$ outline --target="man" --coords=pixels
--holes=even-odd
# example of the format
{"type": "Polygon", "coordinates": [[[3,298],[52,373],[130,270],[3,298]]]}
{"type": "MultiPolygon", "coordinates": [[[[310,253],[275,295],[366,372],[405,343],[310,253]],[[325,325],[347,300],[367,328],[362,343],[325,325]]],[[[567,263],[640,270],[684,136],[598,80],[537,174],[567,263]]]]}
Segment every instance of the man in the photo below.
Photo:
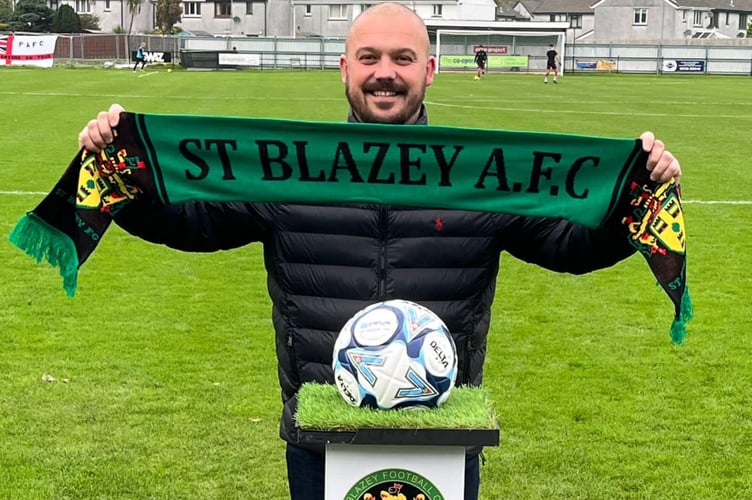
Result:
{"type": "MultiPolygon", "coordinates": [[[[333,382],[331,367],[333,345],[340,328],[357,311],[366,305],[392,298],[409,299],[429,307],[443,319],[455,339],[459,360],[457,385],[480,386],[500,254],[505,250],[521,259],[559,272],[584,273],[612,265],[634,253],[621,227],[609,226],[594,231],[559,219],[530,218],[490,213],[396,207],[372,204],[327,206],[272,203],[217,203],[197,202],[165,206],[149,200],[138,200],[120,211],[114,219],[123,229],[146,240],[187,251],[212,251],[239,247],[252,242],[262,242],[268,278],[283,406],[280,435],[287,443],[288,481],[292,500],[319,500],[324,498],[324,449],[300,443],[294,420],[297,390],[306,382],[333,382]]],[[[423,103],[426,87],[432,84],[436,67],[435,57],[429,55],[429,40],[424,22],[411,10],[398,4],[386,3],[371,7],[353,21],[346,42],[346,53],[340,57],[341,76],[351,108],[347,121],[426,125],[427,113],[423,103]]],[[[79,136],[80,145],[97,152],[112,140],[122,107],[115,105],[89,122],[79,136]]],[[[680,164],[649,131],[641,136],[645,150],[650,151],[647,167],[655,181],[680,176],[680,164]]],[[[476,500],[479,487],[479,450],[473,448],[466,456],[465,500],[476,500]]]]}
{"type": "Polygon", "coordinates": [[[141,71],[145,71],[145,63],[146,65],[145,53],[146,43],[142,42],[138,48],[135,55],[135,63],[133,68],[133,72],[135,72],[140,63],[141,67],[141,71]]]}
{"type": "Polygon", "coordinates": [[[554,71],[553,83],[556,84],[558,83],[558,68],[557,63],[559,63],[559,57],[557,52],[555,49],[553,44],[549,44],[549,49],[546,53],[547,60],[545,77],[544,78],[544,84],[547,84],[549,75],[552,70],[554,71]]]}
{"type": "Polygon", "coordinates": [[[488,58],[487,53],[481,44],[476,51],[474,61],[477,67],[476,77],[473,79],[478,80],[485,74],[487,62],[488,58]]]}

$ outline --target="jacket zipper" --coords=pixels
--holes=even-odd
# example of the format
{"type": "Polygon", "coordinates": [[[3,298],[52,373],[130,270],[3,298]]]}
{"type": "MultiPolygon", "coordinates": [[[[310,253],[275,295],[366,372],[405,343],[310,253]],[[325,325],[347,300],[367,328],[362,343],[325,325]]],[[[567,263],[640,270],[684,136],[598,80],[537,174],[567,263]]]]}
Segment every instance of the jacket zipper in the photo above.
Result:
{"type": "Polygon", "coordinates": [[[386,251],[388,232],[388,212],[387,208],[383,206],[379,206],[378,214],[379,220],[379,250],[377,275],[378,285],[378,298],[381,300],[386,299],[386,251]]]}

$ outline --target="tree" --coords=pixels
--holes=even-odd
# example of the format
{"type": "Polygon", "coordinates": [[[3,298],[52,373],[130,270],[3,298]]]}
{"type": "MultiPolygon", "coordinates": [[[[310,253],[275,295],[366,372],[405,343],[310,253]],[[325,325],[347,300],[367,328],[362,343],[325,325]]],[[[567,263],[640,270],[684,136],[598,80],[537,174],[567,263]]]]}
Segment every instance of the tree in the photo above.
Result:
{"type": "Polygon", "coordinates": [[[53,12],[46,4],[44,0],[19,0],[8,24],[8,28],[13,31],[45,32],[49,32],[52,27],[53,12]]]}
{"type": "Polygon", "coordinates": [[[99,19],[97,15],[91,14],[81,14],[79,17],[81,25],[81,32],[92,31],[98,31],[101,29],[99,23],[99,19]]]}
{"type": "Polygon", "coordinates": [[[53,16],[52,27],[52,31],[59,33],[77,33],[81,32],[81,27],[80,18],[71,6],[63,3],[58,9],[53,16]]]}
{"type": "Polygon", "coordinates": [[[156,22],[162,34],[172,34],[172,30],[175,24],[181,20],[182,12],[182,8],[179,0],[157,0],[156,9],[156,22]]]}
{"type": "Polygon", "coordinates": [[[6,23],[10,21],[13,13],[13,5],[12,0],[0,0],[0,24],[6,23]]]}
{"type": "Polygon", "coordinates": [[[130,18],[128,30],[128,35],[130,35],[132,31],[132,28],[136,13],[139,13],[144,2],[144,0],[125,0],[131,15],[130,18]]]}

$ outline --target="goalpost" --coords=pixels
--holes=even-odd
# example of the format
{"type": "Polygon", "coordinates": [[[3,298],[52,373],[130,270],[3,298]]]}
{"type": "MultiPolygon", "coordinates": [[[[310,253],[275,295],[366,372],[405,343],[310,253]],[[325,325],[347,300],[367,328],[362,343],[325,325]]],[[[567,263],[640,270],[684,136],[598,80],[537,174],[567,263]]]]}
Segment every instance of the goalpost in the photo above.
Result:
{"type": "Polygon", "coordinates": [[[482,45],[488,54],[487,72],[517,71],[528,72],[546,72],[546,53],[553,44],[561,62],[558,72],[563,73],[565,34],[560,32],[511,30],[497,31],[460,30],[437,29],[436,34],[437,73],[443,71],[475,71],[474,55],[478,47],[482,45]]]}

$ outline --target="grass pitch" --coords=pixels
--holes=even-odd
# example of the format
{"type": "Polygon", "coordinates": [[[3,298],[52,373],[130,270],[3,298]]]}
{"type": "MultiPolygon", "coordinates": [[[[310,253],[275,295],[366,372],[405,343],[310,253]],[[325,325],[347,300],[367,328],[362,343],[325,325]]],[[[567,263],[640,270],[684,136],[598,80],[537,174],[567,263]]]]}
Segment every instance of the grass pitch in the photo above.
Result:
{"type": "MultiPolygon", "coordinates": [[[[481,499],[594,498],[745,498],[752,489],[752,346],[746,335],[752,329],[750,233],[752,180],[749,167],[752,108],[749,78],[690,75],[565,75],[557,86],[543,84],[541,75],[493,75],[475,82],[469,74],[439,74],[425,97],[432,124],[634,137],[644,130],[653,130],[681,160],[688,241],[688,280],[696,312],[683,347],[669,344],[668,329],[672,308],[639,255],[606,270],[580,277],[554,274],[502,256],[484,382],[501,427],[501,447],[486,449],[481,499]]],[[[142,242],[113,227],[80,273],[76,299],[65,297],[56,270],[36,264],[8,242],[0,249],[0,499],[211,498],[286,499],[284,444],[276,437],[280,410],[272,327],[260,246],[212,254],[185,254],[142,242]]],[[[76,150],[78,132],[89,119],[115,101],[134,111],[248,116],[343,121],[348,110],[338,72],[192,72],[152,70],[143,75],[117,70],[0,68],[3,123],[0,138],[0,227],[5,235],[52,187],[76,150]]]]}
{"type": "Polygon", "coordinates": [[[296,421],[302,429],[322,431],[349,431],[365,428],[400,429],[496,429],[498,425],[493,408],[488,398],[487,391],[483,388],[457,387],[452,390],[449,399],[438,408],[431,411],[424,411],[411,408],[387,411],[365,408],[356,408],[349,405],[343,400],[336,387],[331,384],[314,384],[308,383],[303,385],[299,393],[296,421]]]}

